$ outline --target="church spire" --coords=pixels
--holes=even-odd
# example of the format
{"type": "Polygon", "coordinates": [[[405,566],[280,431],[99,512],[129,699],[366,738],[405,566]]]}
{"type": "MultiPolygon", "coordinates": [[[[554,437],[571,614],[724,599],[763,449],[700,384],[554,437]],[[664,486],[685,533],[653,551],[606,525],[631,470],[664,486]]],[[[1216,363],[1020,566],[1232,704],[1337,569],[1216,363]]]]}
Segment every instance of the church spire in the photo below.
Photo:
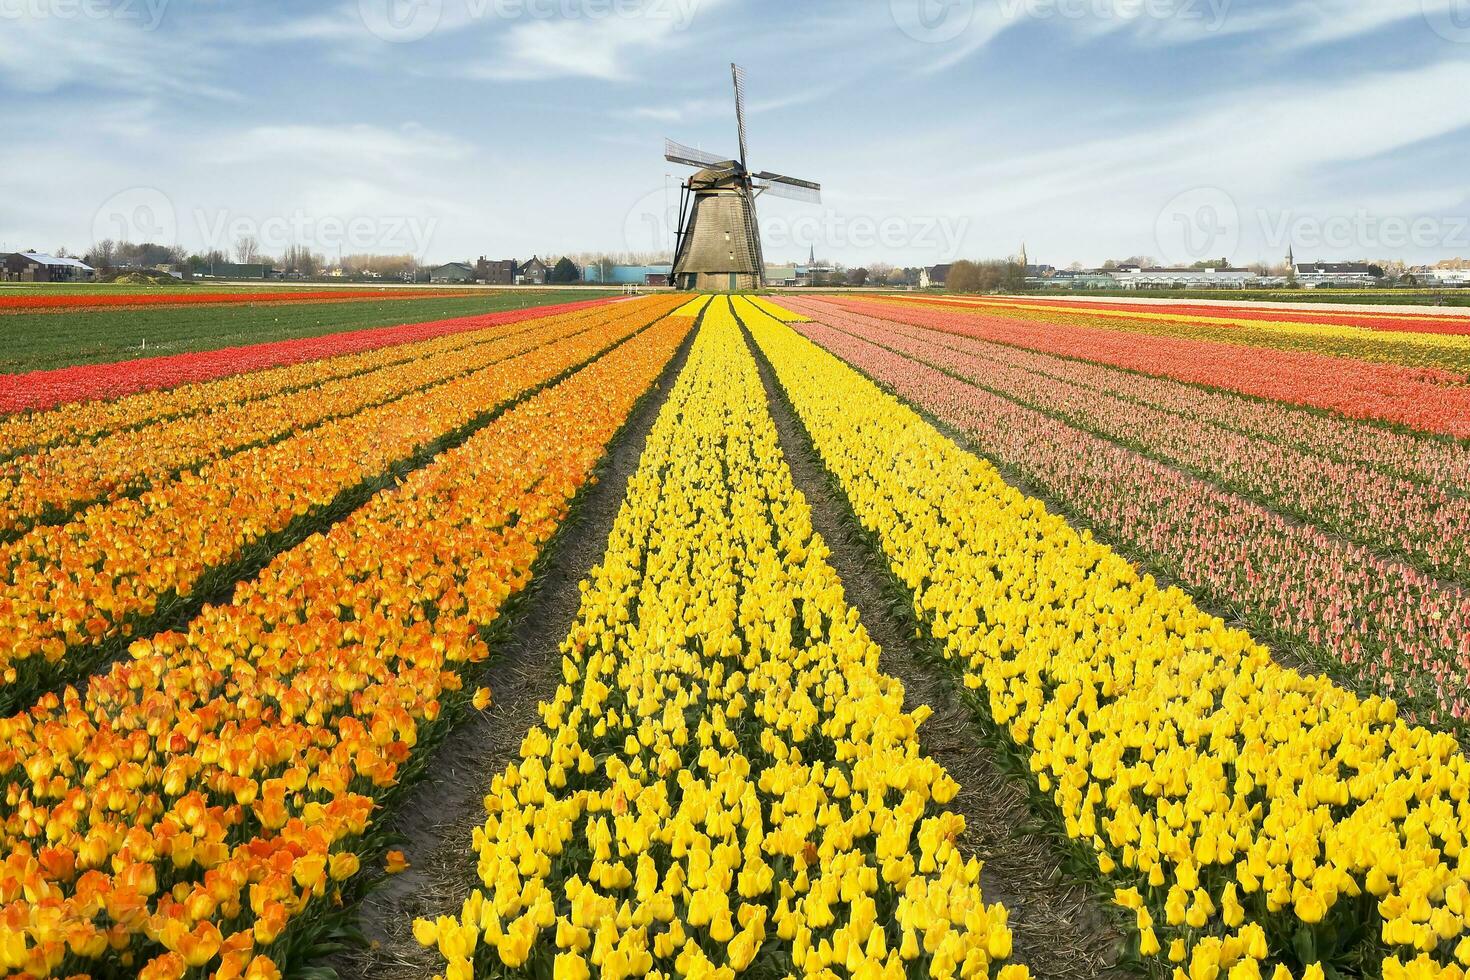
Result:
{"type": "Polygon", "coordinates": [[[809,262],[809,267],[814,267],[816,264],[814,247],[814,243],[810,247],[809,262]]]}

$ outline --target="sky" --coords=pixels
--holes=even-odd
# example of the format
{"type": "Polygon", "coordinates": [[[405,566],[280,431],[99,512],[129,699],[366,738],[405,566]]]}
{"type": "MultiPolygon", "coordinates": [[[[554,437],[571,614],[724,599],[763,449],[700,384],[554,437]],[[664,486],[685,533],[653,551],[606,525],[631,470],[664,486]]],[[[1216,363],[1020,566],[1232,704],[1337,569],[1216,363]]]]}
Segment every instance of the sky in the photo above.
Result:
{"type": "Polygon", "coordinates": [[[1218,257],[1231,262],[1369,258],[1423,262],[1470,255],[1470,0],[325,0],[0,0],[0,250],[67,248],[78,253],[107,238],[229,249],[247,233],[274,254],[295,243],[326,254],[411,253],[425,262],[670,249],[683,167],[662,160],[664,136],[723,155],[737,148],[729,62],[746,68],[751,165],[823,183],[821,205],[762,199],[760,217],[767,260],[914,265],[1019,254],[1061,267],[1137,255],[1176,265],[1218,257]]]}

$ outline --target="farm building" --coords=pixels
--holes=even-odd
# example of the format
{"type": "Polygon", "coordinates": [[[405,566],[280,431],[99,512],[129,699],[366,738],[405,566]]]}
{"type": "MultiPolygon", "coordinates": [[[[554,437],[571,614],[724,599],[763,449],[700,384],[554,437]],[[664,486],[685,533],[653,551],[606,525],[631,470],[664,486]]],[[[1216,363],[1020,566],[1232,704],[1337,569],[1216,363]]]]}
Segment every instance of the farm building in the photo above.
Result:
{"type": "Polygon", "coordinates": [[[596,264],[588,264],[584,270],[583,282],[611,285],[668,285],[673,267],[669,264],[645,265],[612,265],[605,274],[596,264]]]}
{"type": "Polygon", "coordinates": [[[516,274],[516,283],[528,285],[546,285],[549,273],[549,266],[533,254],[533,258],[520,266],[516,274]]]}
{"type": "Polygon", "coordinates": [[[497,260],[489,260],[482,255],[475,265],[475,276],[477,280],[492,285],[511,285],[515,283],[518,265],[515,259],[497,260]]]}
{"type": "Polygon", "coordinates": [[[797,268],[794,264],[786,266],[767,266],[765,276],[767,284],[774,286],[797,286],[797,268]]]}
{"type": "Polygon", "coordinates": [[[430,269],[430,283],[474,283],[476,279],[476,273],[474,268],[466,263],[458,262],[452,262],[430,269]]]}
{"type": "Polygon", "coordinates": [[[1120,268],[1112,273],[1119,286],[1126,289],[1195,288],[1235,289],[1244,288],[1255,276],[1251,270],[1242,268],[1210,268],[1200,269],[1127,266],[1120,268]]]}
{"type": "Polygon", "coordinates": [[[88,281],[95,277],[95,269],[75,258],[53,256],[36,252],[23,252],[4,255],[0,260],[0,277],[7,281],[34,282],[38,283],[88,281]]]}
{"type": "Polygon", "coordinates": [[[920,269],[919,284],[921,288],[942,287],[946,284],[948,275],[952,264],[941,264],[920,269]]]}

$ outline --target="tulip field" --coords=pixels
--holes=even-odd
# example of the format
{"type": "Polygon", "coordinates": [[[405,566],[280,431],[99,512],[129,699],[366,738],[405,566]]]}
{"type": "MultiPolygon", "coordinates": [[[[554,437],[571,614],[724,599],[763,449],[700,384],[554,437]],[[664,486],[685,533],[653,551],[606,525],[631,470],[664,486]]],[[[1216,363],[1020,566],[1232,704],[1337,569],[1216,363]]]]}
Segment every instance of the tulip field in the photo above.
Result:
{"type": "MultiPolygon", "coordinates": [[[[0,374],[0,977],[279,980],[283,978],[1060,978],[1131,975],[1184,980],[1460,979],[1470,964],[1470,318],[1444,314],[875,293],[567,298],[417,318],[395,294],[360,316],[333,292],[278,295],[342,327],[155,357],[0,374]]],[[[245,300],[219,293],[153,304],[119,293],[89,313],[37,294],[1,318],[212,316],[245,300]]]]}

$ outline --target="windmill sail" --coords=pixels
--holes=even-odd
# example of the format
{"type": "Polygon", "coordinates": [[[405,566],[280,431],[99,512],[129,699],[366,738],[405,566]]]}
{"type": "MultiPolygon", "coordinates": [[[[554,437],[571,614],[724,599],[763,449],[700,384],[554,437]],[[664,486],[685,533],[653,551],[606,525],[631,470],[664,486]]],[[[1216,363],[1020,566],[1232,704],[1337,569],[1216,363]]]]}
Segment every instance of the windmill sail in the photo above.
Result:
{"type": "Polygon", "coordinates": [[[811,203],[821,203],[821,186],[817,183],[763,171],[753,176],[758,179],[766,182],[755,186],[763,192],[772,196],[811,203]]]}
{"type": "Polygon", "coordinates": [[[747,163],[747,151],[746,128],[744,114],[745,99],[744,94],[744,70],[732,62],[731,67],[734,86],[738,134],[740,153],[740,162],[743,168],[747,163]]]}
{"type": "Polygon", "coordinates": [[[679,163],[693,167],[700,168],[731,162],[733,158],[726,156],[721,156],[687,146],[666,138],[665,143],[665,159],[671,162],[679,163]]]}
{"type": "Polygon", "coordinates": [[[771,183],[767,184],[755,184],[756,189],[765,195],[807,203],[817,204],[821,202],[819,191],[799,186],[780,183],[771,183]]]}

